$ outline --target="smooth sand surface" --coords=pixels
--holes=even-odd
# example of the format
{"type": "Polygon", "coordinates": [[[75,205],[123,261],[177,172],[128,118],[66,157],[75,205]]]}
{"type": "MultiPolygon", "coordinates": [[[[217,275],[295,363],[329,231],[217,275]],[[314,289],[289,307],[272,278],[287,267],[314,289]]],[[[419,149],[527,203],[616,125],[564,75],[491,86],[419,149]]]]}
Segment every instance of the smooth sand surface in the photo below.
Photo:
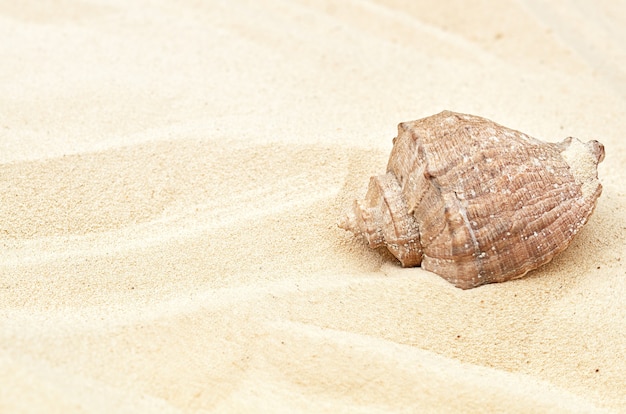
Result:
{"type": "Polygon", "coordinates": [[[9,0],[0,2],[0,412],[498,412],[626,412],[626,404],[626,96],[626,6],[624,2],[563,0],[447,1],[369,0],[219,1],[9,0]],[[398,123],[435,114],[444,109],[480,115],[550,142],[570,136],[603,142],[607,153],[598,173],[605,189],[593,216],[568,249],[548,265],[519,280],[462,291],[422,269],[401,269],[391,256],[372,251],[335,225],[343,210],[364,193],[370,175],[383,173],[398,123]]]}

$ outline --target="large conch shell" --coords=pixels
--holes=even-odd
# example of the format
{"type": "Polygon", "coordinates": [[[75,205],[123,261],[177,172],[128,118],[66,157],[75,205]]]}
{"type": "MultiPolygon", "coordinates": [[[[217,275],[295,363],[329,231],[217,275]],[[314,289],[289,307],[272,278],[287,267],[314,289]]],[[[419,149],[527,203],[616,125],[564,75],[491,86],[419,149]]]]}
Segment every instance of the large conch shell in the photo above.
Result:
{"type": "Polygon", "coordinates": [[[565,249],[593,212],[602,188],[597,178],[597,166],[604,158],[604,146],[597,141],[582,142],[570,137],[559,143],[546,143],[481,117],[445,111],[413,122],[400,123],[388,164],[386,174],[371,178],[365,200],[356,202],[339,226],[364,237],[373,249],[384,245],[405,267],[418,266],[441,276],[458,287],[465,289],[521,277],[529,271],[548,263],[557,254],[565,249]]]}

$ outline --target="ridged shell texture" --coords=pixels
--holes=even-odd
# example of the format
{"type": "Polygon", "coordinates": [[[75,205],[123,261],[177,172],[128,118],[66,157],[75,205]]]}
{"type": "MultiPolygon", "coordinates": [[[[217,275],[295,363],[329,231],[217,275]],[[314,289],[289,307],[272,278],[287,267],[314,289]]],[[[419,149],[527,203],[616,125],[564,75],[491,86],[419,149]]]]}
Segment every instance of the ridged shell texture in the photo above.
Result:
{"type": "Polygon", "coordinates": [[[549,262],[557,254],[564,250],[591,215],[602,190],[597,177],[597,165],[604,159],[604,146],[596,141],[582,142],[575,138],[567,138],[559,143],[546,143],[481,117],[445,111],[423,119],[399,124],[386,174],[371,178],[368,191],[363,201],[356,201],[341,223],[341,227],[365,238],[372,248],[384,246],[405,266],[420,266],[441,276],[458,287],[465,289],[521,277],[530,271],[549,262]]]}

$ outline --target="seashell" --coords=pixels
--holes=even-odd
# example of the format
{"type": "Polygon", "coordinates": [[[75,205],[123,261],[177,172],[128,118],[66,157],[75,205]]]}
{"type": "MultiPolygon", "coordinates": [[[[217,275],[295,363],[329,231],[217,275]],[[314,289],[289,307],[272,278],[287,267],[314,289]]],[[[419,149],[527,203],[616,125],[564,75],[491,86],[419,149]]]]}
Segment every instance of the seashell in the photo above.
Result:
{"type": "Polygon", "coordinates": [[[356,202],[339,226],[363,237],[371,248],[385,246],[405,267],[418,266],[435,273],[462,289],[518,278],[545,264],[566,248],[591,215],[602,190],[597,177],[597,166],[604,158],[604,146],[597,141],[582,142],[570,137],[559,143],[546,143],[482,117],[445,111],[416,121],[400,123],[388,164],[386,174],[372,177],[364,200],[356,202]]]}

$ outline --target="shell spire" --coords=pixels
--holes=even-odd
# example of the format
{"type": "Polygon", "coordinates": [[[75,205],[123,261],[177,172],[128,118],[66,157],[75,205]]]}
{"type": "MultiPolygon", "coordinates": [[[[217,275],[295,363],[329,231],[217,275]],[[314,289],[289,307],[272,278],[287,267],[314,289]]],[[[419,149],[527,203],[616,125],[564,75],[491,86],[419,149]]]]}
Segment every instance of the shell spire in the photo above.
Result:
{"type": "Polygon", "coordinates": [[[597,177],[597,166],[604,158],[604,146],[596,140],[585,143],[570,137],[559,143],[546,143],[481,117],[446,111],[417,121],[400,123],[385,174],[371,178],[365,200],[355,202],[341,223],[341,227],[363,237],[373,249],[384,245],[405,267],[421,265],[424,269],[438,274],[458,287],[465,289],[521,277],[529,271],[541,266],[565,249],[592,213],[602,189],[597,177]]]}
{"type": "Polygon", "coordinates": [[[339,226],[344,229],[363,236],[371,248],[386,246],[391,253],[400,260],[403,266],[408,267],[420,265],[422,258],[421,246],[417,224],[413,215],[409,213],[398,182],[392,172],[381,176],[371,177],[368,191],[364,201],[355,201],[352,210],[348,212],[339,226]]]}

